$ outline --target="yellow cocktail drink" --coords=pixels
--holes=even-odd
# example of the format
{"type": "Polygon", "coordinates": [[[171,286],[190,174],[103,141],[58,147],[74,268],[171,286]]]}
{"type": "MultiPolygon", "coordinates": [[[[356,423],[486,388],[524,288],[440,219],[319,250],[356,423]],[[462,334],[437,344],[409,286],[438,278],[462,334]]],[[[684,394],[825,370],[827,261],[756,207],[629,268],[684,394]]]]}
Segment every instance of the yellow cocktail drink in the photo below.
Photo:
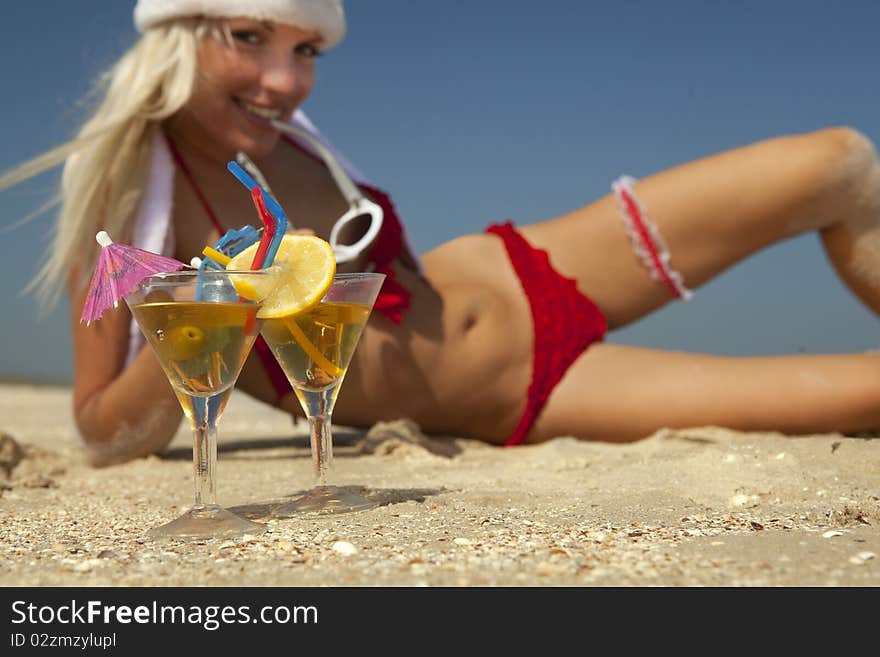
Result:
{"type": "Polygon", "coordinates": [[[132,305],[131,310],[138,324],[153,348],[171,384],[177,392],[197,396],[209,396],[232,387],[258,333],[260,320],[255,319],[257,304],[229,303],[207,303],[195,301],[170,301],[166,302],[149,302],[132,305]]]}
{"type": "Polygon", "coordinates": [[[264,320],[262,334],[298,395],[302,392],[335,389],[331,395],[335,398],[370,313],[370,307],[360,303],[321,303],[306,311],[290,316],[264,320]]]}

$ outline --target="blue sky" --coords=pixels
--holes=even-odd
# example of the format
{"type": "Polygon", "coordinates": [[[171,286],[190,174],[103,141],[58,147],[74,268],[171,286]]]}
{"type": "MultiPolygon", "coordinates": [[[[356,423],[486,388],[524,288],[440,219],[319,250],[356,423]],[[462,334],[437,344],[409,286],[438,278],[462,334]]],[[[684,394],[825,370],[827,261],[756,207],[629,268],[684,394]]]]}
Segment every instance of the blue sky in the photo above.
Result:
{"type": "MultiPolygon", "coordinates": [[[[524,224],[558,215],[606,194],[612,180],[622,173],[640,177],[684,161],[775,135],[847,123],[880,141],[880,86],[878,82],[880,3],[869,0],[836,3],[811,0],[655,1],[485,0],[457,3],[413,2],[409,0],[348,1],[349,37],[319,60],[319,84],[304,106],[323,131],[378,183],[392,193],[418,251],[425,251],[459,234],[482,231],[488,222],[508,218],[524,224]]],[[[674,304],[609,337],[610,341],[681,350],[738,354],[845,352],[876,348],[880,341],[877,319],[852,300],[827,263],[814,234],[766,250],[700,289],[691,304],[674,304]]],[[[7,5],[0,67],[6,91],[0,124],[0,170],[9,168],[72,135],[85,110],[77,103],[95,78],[136,36],[130,20],[133,3],[125,0],[34,0],[7,5]]],[[[4,311],[0,316],[0,377],[69,381],[72,375],[67,304],[44,316],[22,289],[37,270],[55,219],[51,212],[0,236],[4,311]]],[[[0,227],[10,225],[47,200],[58,177],[49,173],[0,196],[0,227]]]]}

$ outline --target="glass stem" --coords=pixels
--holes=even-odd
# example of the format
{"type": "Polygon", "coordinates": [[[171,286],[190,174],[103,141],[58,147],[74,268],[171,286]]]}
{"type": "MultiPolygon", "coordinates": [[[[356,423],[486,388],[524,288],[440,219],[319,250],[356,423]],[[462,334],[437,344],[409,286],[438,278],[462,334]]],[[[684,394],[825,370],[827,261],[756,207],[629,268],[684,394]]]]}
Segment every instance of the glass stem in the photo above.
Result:
{"type": "Polygon", "coordinates": [[[209,397],[192,397],[190,419],[193,435],[193,452],[195,495],[195,508],[203,508],[209,506],[216,506],[215,475],[215,469],[217,457],[217,423],[224,406],[224,402],[227,392],[209,397]]]}
{"type": "Polygon", "coordinates": [[[332,467],[333,461],[333,452],[331,428],[332,398],[333,389],[316,392],[310,391],[304,394],[310,430],[310,440],[316,486],[325,486],[327,482],[327,476],[332,467]]]}

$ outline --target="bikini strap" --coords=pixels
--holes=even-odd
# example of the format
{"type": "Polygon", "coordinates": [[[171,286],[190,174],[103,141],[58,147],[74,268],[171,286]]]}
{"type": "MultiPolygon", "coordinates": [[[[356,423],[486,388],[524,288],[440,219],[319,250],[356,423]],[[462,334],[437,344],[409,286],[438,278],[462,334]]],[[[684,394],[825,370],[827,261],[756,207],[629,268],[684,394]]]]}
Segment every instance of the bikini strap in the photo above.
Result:
{"type": "Polygon", "coordinates": [[[177,165],[183,173],[200,202],[206,214],[214,227],[221,236],[226,232],[212,208],[207,198],[196,181],[194,176],[186,164],[174,141],[165,136],[168,143],[170,151],[177,165]]]}

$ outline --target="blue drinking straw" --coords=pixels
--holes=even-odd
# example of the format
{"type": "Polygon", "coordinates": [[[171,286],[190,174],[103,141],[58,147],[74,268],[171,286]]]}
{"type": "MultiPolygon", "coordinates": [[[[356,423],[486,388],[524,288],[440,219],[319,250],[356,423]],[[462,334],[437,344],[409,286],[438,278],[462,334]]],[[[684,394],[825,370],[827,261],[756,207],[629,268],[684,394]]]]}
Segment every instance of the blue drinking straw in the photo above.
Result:
{"type": "MultiPolygon", "coordinates": [[[[228,230],[212,247],[216,251],[231,258],[252,244],[260,240],[260,231],[249,224],[241,228],[228,230]]],[[[198,268],[200,272],[209,271],[221,271],[226,269],[225,264],[203,254],[198,268]]],[[[203,300],[203,281],[200,275],[196,291],[196,301],[203,300]]]]}
{"type": "Polygon", "coordinates": [[[257,187],[261,189],[266,206],[276,223],[275,233],[268,247],[263,265],[264,268],[271,266],[277,253],[279,246],[287,227],[287,217],[279,203],[261,186],[235,161],[230,161],[227,165],[228,169],[249,191],[257,187]]]}
{"type": "MultiPolygon", "coordinates": [[[[261,231],[250,225],[246,225],[239,229],[229,229],[211,248],[231,258],[239,253],[252,244],[259,241],[261,231]]],[[[225,265],[206,256],[202,264],[207,264],[209,268],[225,269],[225,265]]]]}

